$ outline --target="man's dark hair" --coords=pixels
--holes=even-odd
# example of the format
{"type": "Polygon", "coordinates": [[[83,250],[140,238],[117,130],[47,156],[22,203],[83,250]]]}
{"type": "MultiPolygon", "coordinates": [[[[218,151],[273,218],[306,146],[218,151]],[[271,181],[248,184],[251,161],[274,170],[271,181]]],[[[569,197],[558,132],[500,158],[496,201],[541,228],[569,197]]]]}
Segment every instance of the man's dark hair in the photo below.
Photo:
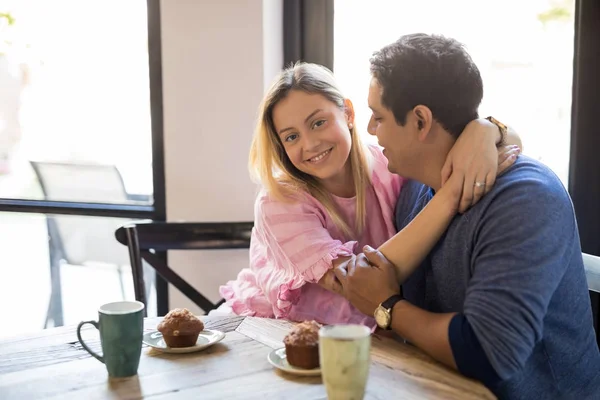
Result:
{"type": "Polygon", "coordinates": [[[429,107],[436,121],[454,136],[458,136],[471,120],[478,118],[478,108],[483,96],[483,85],[479,70],[461,43],[453,39],[441,36],[418,33],[403,36],[395,42],[374,53],[370,61],[372,74],[378,81],[382,89],[382,104],[393,112],[396,122],[401,125],[405,125],[407,113],[419,104],[429,107]]]}

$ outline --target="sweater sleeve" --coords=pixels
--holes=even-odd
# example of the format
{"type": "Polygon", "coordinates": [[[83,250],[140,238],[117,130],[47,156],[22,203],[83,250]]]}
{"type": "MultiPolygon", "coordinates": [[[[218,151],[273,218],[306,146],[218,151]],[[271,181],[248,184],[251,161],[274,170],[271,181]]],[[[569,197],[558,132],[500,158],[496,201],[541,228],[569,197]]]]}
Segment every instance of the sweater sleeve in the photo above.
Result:
{"type": "MultiPolygon", "coordinates": [[[[538,177],[524,177],[498,193],[480,221],[476,229],[472,260],[472,277],[468,286],[463,311],[468,323],[491,365],[501,380],[507,379],[522,370],[537,343],[542,339],[544,321],[550,301],[568,266],[574,248],[572,244],[577,231],[573,208],[566,192],[562,186],[538,177]]],[[[451,340],[452,349],[458,346],[451,340]]]]}

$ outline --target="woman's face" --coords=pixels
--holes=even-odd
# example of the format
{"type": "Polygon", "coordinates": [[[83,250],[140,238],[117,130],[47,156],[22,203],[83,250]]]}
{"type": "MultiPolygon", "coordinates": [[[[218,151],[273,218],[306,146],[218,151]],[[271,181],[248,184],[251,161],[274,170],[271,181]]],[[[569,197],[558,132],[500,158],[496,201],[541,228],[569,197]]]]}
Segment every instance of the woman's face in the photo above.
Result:
{"type": "Polygon", "coordinates": [[[276,132],[280,138],[287,155],[294,166],[299,170],[323,181],[334,180],[344,175],[351,147],[351,139],[349,124],[353,123],[353,112],[350,106],[343,110],[322,95],[293,90],[273,108],[273,120],[276,132]]]}

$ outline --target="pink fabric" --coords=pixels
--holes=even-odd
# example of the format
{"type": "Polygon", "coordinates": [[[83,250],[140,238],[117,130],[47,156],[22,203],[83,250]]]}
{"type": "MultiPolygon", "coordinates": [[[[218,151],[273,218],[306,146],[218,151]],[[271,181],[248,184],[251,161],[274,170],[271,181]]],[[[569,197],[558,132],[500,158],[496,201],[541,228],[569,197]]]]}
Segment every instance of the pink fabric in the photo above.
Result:
{"type": "MultiPolygon", "coordinates": [[[[258,196],[255,205],[255,226],[252,233],[250,252],[250,267],[242,270],[235,281],[231,281],[220,287],[220,294],[236,314],[254,316],[282,318],[298,321],[313,319],[324,324],[347,323],[358,323],[374,327],[373,317],[363,315],[344,298],[320,287],[317,283],[331,267],[337,257],[360,253],[364,245],[379,246],[396,233],[393,223],[393,212],[403,181],[401,177],[391,174],[387,169],[387,161],[379,148],[370,145],[372,155],[372,184],[367,193],[367,225],[363,233],[352,241],[344,241],[343,236],[331,219],[323,206],[314,198],[306,193],[298,194],[298,201],[289,203],[276,201],[263,191],[258,196]]],[[[356,212],[354,200],[334,197],[346,221],[353,221],[356,212]]]]}

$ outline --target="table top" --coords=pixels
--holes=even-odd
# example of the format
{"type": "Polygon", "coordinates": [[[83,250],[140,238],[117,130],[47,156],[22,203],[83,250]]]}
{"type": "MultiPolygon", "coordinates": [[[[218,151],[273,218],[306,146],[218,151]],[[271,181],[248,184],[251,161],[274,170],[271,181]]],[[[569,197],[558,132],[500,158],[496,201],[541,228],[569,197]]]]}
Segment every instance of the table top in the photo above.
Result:
{"type": "MultiPolygon", "coordinates": [[[[47,329],[36,334],[0,340],[0,398],[4,400],[13,399],[139,399],[143,398],[160,399],[200,398],[205,399],[326,399],[326,393],[321,377],[301,377],[278,371],[267,362],[267,355],[274,349],[283,347],[282,341],[292,325],[288,321],[248,317],[231,316],[227,317],[202,317],[207,328],[227,332],[225,337],[221,342],[202,351],[186,354],[165,354],[144,344],[137,377],[109,379],[104,365],[89,355],[77,340],[74,326],[47,329]]],[[[376,334],[372,336],[371,363],[365,399],[401,398],[406,399],[495,399],[482,384],[466,378],[440,364],[414,347],[391,338],[376,334]]],[[[93,350],[100,351],[99,333],[93,328],[82,329],[82,336],[93,350]]],[[[147,318],[145,322],[145,330],[154,330],[161,318],[147,318]]]]}

